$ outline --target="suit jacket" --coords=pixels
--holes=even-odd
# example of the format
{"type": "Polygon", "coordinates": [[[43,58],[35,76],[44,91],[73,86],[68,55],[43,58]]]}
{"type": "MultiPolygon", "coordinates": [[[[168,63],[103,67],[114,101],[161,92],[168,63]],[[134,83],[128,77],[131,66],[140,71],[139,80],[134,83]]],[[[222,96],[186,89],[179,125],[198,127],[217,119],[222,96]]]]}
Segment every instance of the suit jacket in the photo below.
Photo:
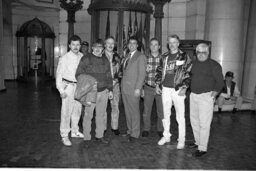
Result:
{"type": "MultiPolygon", "coordinates": [[[[145,79],[146,73],[146,63],[147,63],[145,55],[138,51],[136,51],[133,55],[129,61],[127,66],[126,69],[123,69],[123,75],[122,79],[121,86],[122,93],[132,95],[134,94],[135,89],[139,89],[141,90],[145,79]]],[[[127,54],[126,59],[128,56],[127,54]]]]}

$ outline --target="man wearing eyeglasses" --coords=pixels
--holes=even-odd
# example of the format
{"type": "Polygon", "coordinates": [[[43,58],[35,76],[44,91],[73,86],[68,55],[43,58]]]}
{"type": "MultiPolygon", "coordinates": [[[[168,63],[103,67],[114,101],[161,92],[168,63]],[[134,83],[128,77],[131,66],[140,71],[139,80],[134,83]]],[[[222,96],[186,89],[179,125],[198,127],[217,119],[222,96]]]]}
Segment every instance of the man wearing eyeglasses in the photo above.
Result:
{"type": "Polygon", "coordinates": [[[108,98],[111,99],[114,97],[112,92],[113,88],[113,81],[111,73],[110,64],[108,59],[103,53],[103,42],[100,38],[92,45],[92,53],[90,53],[85,56],[83,56],[78,66],[76,73],[76,77],[82,74],[86,74],[94,77],[97,81],[97,96],[96,103],[97,104],[93,103],[89,106],[85,106],[85,111],[83,121],[84,138],[85,142],[85,147],[89,147],[89,142],[91,139],[91,121],[93,117],[93,112],[96,107],[96,119],[95,117],[96,125],[96,134],[95,136],[97,141],[107,144],[109,142],[104,138],[104,134],[105,124],[104,117],[106,110],[108,98]]]}
{"type": "Polygon", "coordinates": [[[210,127],[213,115],[214,104],[216,96],[222,89],[224,85],[221,65],[214,60],[209,58],[209,45],[202,43],[196,47],[196,51],[197,59],[193,62],[193,66],[191,72],[191,83],[190,106],[190,119],[193,132],[195,140],[195,144],[190,145],[191,148],[198,148],[192,155],[196,157],[199,157],[207,153],[208,142],[210,133],[210,127]]]}
{"type": "Polygon", "coordinates": [[[162,98],[164,118],[162,119],[164,129],[163,136],[158,142],[158,145],[163,145],[171,141],[170,124],[171,109],[173,104],[176,110],[176,119],[178,123],[178,140],[177,149],[183,149],[185,145],[185,96],[186,90],[189,85],[189,79],[190,75],[189,74],[191,67],[191,61],[187,54],[183,52],[178,48],[180,40],[177,35],[169,35],[167,41],[168,39],[168,44],[169,52],[164,54],[160,61],[160,65],[157,69],[156,80],[156,91],[158,94],[162,93],[162,98]]]}

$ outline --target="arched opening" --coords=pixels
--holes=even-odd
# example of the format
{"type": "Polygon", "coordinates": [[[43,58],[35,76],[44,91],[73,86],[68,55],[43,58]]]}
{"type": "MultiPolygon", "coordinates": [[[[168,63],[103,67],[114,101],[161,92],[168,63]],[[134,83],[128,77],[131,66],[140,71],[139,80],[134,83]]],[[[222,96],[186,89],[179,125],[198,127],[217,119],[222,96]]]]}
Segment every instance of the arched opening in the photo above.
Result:
{"type": "Polygon", "coordinates": [[[54,43],[55,35],[49,25],[42,21],[37,18],[36,18],[24,23],[16,33],[17,41],[17,48],[18,78],[16,79],[25,81],[32,80],[36,81],[41,80],[46,80],[54,78],[54,43]]]}

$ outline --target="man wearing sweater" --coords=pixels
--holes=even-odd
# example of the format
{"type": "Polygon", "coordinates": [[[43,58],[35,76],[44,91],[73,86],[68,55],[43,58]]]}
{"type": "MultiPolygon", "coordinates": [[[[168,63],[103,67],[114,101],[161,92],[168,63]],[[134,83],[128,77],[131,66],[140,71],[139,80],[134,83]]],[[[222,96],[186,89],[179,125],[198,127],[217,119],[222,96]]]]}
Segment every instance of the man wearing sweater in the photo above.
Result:
{"type": "Polygon", "coordinates": [[[102,54],[103,50],[103,41],[100,39],[93,44],[92,49],[92,53],[90,53],[85,56],[83,56],[78,66],[76,73],[76,77],[82,74],[87,74],[93,77],[97,80],[97,94],[96,105],[95,103],[90,106],[85,106],[85,110],[83,122],[83,127],[85,131],[84,133],[84,137],[86,148],[89,144],[89,140],[91,140],[91,122],[93,115],[94,110],[96,107],[96,134],[95,136],[97,140],[103,143],[108,143],[108,141],[103,138],[104,134],[105,125],[104,120],[104,115],[106,111],[107,104],[108,98],[112,99],[113,95],[112,92],[113,86],[113,82],[110,67],[109,61],[106,56],[102,54]]]}
{"type": "Polygon", "coordinates": [[[197,60],[193,62],[191,73],[191,84],[190,107],[190,119],[193,132],[195,140],[195,144],[191,145],[190,147],[198,148],[193,154],[193,156],[198,157],[202,156],[202,155],[206,154],[207,150],[208,143],[212,118],[213,116],[214,102],[217,95],[220,92],[224,85],[223,80],[222,69],[219,63],[209,58],[209,45],[202,43],[196,47],[197,60]]]}

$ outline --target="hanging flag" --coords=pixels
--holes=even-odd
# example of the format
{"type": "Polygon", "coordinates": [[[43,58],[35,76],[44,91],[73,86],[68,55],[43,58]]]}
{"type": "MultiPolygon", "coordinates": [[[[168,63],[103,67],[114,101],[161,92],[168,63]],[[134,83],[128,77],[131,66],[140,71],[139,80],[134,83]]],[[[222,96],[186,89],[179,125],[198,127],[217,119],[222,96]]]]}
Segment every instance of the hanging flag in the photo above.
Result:
{"type": "Polygon", "coordinates": [[[125,34],[125,25],[123,25],[123,51],[126,51],[127,47],[127,42],[125,34]]]}
{"type": "Polygon", "coordinates": [[[148,43],[147,38],[147,27],[150,27],[148,23],[147,14],[145,17],[144,25],[143,34],[142,41],[144,45],[144,50],[145,52],[143,53],[147,53],[148,51],[148,46],[147,41],[148,43]]]}
{"type": "Polygon", "coordinates": [[[129,17],[129,22],[127,36],[128,41],[129,39],[132,35],[132,29],[131,16],[131,12],[130,10],[129,17]]]}
{"type": "Polygon", "coordinates": [[[106,30],[105,38],[108,38],[106,37],[110,36],[110,22],[109,13],[111,12],[108,11],[107,19],[106,30]]]}
{"type": "Polygon", "coordinates": [[[137,36],[136,36],[141,45],[141,49],[144,53],[144,45],[142,40],[143,38],[142,22],[142,15],[141,13],[141,18],[138,33],[137,31],[137,36]]]}
{"type": "MultiPolygon", "coordinates": [[[[133,36],[136,36],[137,37],[138,27],[137,16],[137,12],[135,12],[135,18],[134,25],[133,36]]],[[[137,38],[137,39],[138,39],[139,38],[137,38]]]]}
{"type": "Polygon", "coordinates": [[[118,42],[118,36],[119,30],[118,25],[117,23],[116,31],[116,35],[115,36],[116,42],[118,42]]]}

